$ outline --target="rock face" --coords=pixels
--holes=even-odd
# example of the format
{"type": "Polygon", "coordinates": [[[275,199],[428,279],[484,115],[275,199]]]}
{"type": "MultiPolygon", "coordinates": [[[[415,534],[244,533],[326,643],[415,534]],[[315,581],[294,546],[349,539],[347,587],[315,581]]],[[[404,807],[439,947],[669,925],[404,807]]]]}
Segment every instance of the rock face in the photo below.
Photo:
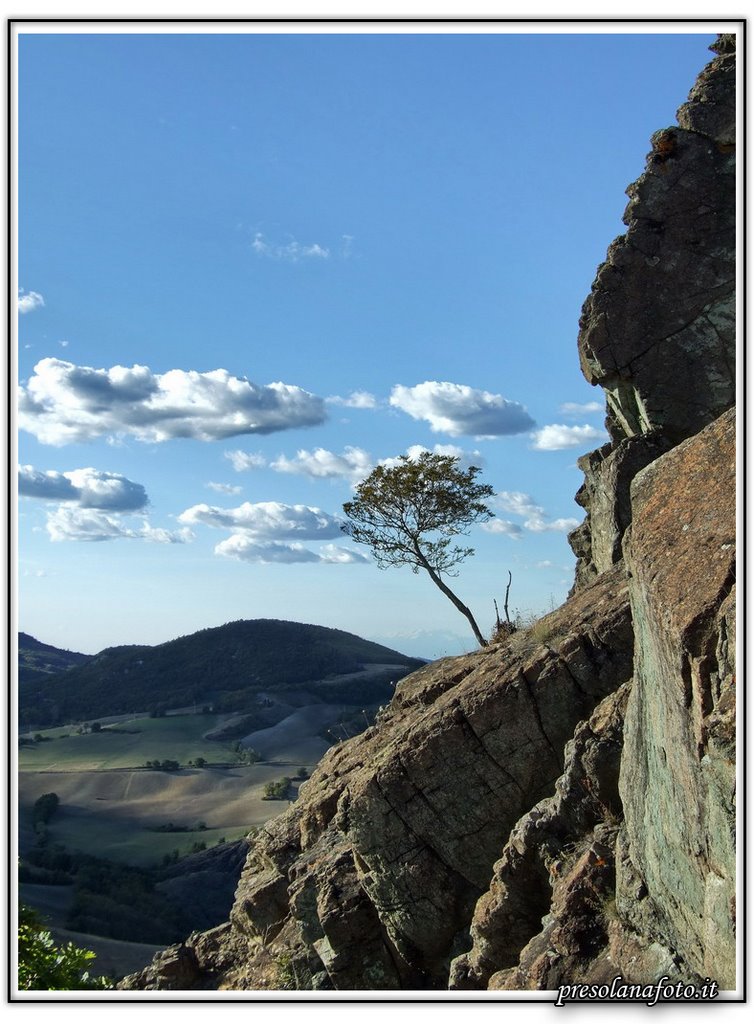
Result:
{"type": "Polygon", "coordinates": [[[582,309],[578,345],[584,377],[605,389],[610,444],[578,460],[586,481],[577,499],[588,511],[587,519],[570,538],[577,557],[576,587],[621,559],[620,541],[631,516],[628,488],[634,475],[668,449],[701,430],[736,402],[735,317],[736,197],[735,186],[735,57],[732,37],[723,36],[714,47],[720,54],[703,71],[678,114],[678,126],[656,131],[643,175],[626,190],[630,199],[623,216],[628,230],[612,243],[582,309]]]}
{"type": "MultiPolygon", "coordinates": [[[[723,985],[732,986],[735,975],[735,512],[735,410],[731,410],[710,426],[644,470],[631,486],[635,516],[625,543],[634,627],[638,638],[633,689],[626,716],[621,791],[624,809],[626,851],[647,892],[646,905],[630,915],[644,930],[649,926],[673,948],[682,950],[689,965],[700,975],[717,976],[723,985]],[[658,549],[667,553],[658,561],[658,549]]],[[[628,895],[620,877],[618,900],[628,895]]]]}
{"type": "Polygon", "coordinates": [[[629,230],[613,242],[583,308],[580,324],[579,349],[583,373],[590,382],[600,384],[606,392],[611,436],[616,440],[660,429],[677,441],[698,431],[735,402],[735,54],[727,53],[717,57],[705,70],[678,114],[679,126],[656,131],[644,174],[626,190],[630,199],[623,218],[629,230]]]}
{"type": "Polygon", "coordinates": [[[372,728],[329,751],[289,811],[267,824],[252,846],[236,894],[230,922],[160,954],[149,968],[123,982],[123,988],[406,990],[547,989],[574,981],[716,979],[722,987],[735,987],[735,358],[733,326],[735,63],[731,37],[719,38],[716,57],[700,76],[674,127],[655,134],[646,172],[629,190],[626,234],[612,244],[582,313],[579,347],[585,376],[605,389],[611,442],[579,460],[586,480],[577,498],[588,515],[570,538],[578,559],[575,585],[567,603],[534,625],[472,655],[433,663],[404,679],[372,728]]]}
{"type": "Polygon", "coordinates": [[[516,824],[495,868],[489,891],[477,904],[471,927],[472,949],[452,964],[451,985],[456,988],[554,988],[562,984],[607,981],[619,974],[628,982],[645,983],[662,977],[699,983],[708,976],[725,988],[735,987],[735,451],[735,409],[642,471],[630,487],[634,517],[624,544],[635,643],[634,678],[602,701],[588,721],[580,724],[566,750],[565,771],[555,786],[555,795],[539,803],[516,824]]]}

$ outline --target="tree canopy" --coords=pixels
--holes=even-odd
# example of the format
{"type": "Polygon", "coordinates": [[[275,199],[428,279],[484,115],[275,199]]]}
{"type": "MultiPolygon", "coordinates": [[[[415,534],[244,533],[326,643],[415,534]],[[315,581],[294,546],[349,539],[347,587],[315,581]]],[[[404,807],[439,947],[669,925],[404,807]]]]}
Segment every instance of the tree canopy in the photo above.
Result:
{"type": "Polygon", "coordinates": [[[457,565],[475,552],[472,547],[454,545],[454,537],[467,534],[471,525],[491,519],[493,515],[485,502],[494,492],[491,486],[477,482],[479,467],[461,469],[458,457],[425,452],[417,457],[401,456],[394,464],[377,466],[357,488],[355,498],[342,506],[348,519],[342,528],[355,542],[369,545],[380,568],[409,565],[415,573],[422,569],[468,620],[480,645],[487,645],[472,614],[447,585],[441,577],[457,575],[457,565]]]}

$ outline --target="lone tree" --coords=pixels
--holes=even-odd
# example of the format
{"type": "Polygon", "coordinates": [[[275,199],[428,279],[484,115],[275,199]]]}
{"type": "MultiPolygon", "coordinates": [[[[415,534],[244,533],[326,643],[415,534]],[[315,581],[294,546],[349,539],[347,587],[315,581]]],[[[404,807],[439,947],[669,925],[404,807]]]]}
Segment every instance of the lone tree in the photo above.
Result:
{"type": "Polygon", "coordinates": [[[370,546],[380,569],[408,564],[416,574],[422,568],[437,586],[467,619],[479,644],[488,645],[470,610],[444,582],[443,576],[457,576],[455,567],[474,552],[474,548],[453,546],[453,537],[466,534],[472,524],[490,519],[494,515],[484,502],[495,492],[491,486],[475,482],[480,468],[460,469],[458,457],[423,452],[417,459],[402,455],[391,467],[379,466],[356,488],[356,497],[342,506],[348,519],[342,528],[353,540],[370,546]]]}

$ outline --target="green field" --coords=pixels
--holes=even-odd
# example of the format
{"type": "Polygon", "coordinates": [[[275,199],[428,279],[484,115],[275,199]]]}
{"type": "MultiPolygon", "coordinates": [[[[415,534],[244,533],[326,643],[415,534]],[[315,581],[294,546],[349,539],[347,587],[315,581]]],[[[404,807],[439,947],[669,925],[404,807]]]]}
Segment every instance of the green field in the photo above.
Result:
{"type": "Polygon", "coordinates": [[[262,764],[228,769],[190,769],[173,772],[122,769],[99,771],[23,771],[19,773],[20,842],[22,855],[36,841],[30,826],[33,804],[44,793],[55,792],[61,801],[47,828],[50,842],[124,863],[145,866],[158,864],[165,855],[177,849],[182,856],[198,841],[213,847],[221,837],[229,841],[244,836],[287,807],[287,801],[263,800],[265,785],[295,771],[294,767],[262,764]],[[187,827],[193,831],[160,831],[161,827],[168,825],[187,827]]]}
{"type": "Polygon", "coordinates": [[[265,785],[286,776],[295,777],[300,766],[311,772],[324,742],[319,739],[314,759],[311,755],[313,731],[321,726],[315,714],[308,731],[298,709],[298,741],[287,739],[274,761],[276,750],[269,750],[269,760],[249,766],[236,763],[232,743],[207,741],[201,737],[222,722],[222,716],[186,713],[154,718],[137,716],[102,725],[100,731],[79,734],[73,726],[40,731],[41,740],[19,747],[19,840],[22,854],[37,842],[32,827],[33,803],[44,793],[57,793],[61,804],[47,827],[48,841],[117,861],[142,866],[158,865],[164,856],[177,850],[182,857],[199,841],[213,847],[222,838],[231,841],[247,834],[287,807],[287,801],[263,799],[265,785]],[[145,768],[146,761],[178,761],[181,770],[164,771],[145,768]],[[208,762],[205,768],[185,767],[200,756],[208,762]],[[186,827],[192,831],[159,831],[165,825],[186,827]]]}
{"type": "Polygon", "coordinates": [[[207,848],[215,846],[221,838],[227,841],[234,841],[248,834],[249,826],[231,826],[198,832],[178,833],[162,833],[107,819],[91,819],[84,821],[80,818],[66,818],[61,815],[61,821],[50,830],[51,841],[61,843],[69,850],[93,853],[104,859],[127,865],[146,868],[159,866],[165,856],[177,851],[180,858],[190,853],[195,843],[204,842],[207,848]]]}
{"type": "Polygon", "coordinates": [[[68,770],[94,770],[141,767],[149,760],[175,760],[184,765],[200,756],[210,763],[232,763],[234,759],[231,744],[204,740],[202,736],[221,721],[220,715],[183,714],[154,718],[144,717],[121,721],[113,725],[103,726],[100,732],[92,732],[81,735],[72,727],[43,730],[38,734],[45,737],[42,741],[19,747],[18,766],[23,771],[68,770]]]}

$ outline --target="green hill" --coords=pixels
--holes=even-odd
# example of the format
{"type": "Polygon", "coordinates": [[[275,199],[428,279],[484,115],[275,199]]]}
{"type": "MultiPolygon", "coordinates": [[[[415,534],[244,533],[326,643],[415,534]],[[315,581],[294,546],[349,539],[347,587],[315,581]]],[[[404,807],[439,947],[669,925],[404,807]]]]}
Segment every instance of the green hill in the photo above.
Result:
{"type": "Polygon", "coordinates": [[[57,648],[43,643],[21,631],[18,636],[18,660],[19,684],[22,688],[28,683],[37,683],[50,676],[84,664],[89,660],[90,656],[57,648]]]}
{"type": "Polygon", "coordinates": [[[275,620],[241,620],[201,631],[157,646],[126,646],[109,648],[62,673],[37,675],[20,686],[19,701],[22,730],[142,711],[158,712],[179,707],[211,705],[215,710],[231,711],[247,709],[260,693],[285,691],[294,704],[296,688],[305,687],[307,702],[355,704],[380,703],[391,696],[390,682],[420,666],[422,662],[344,631],[318,626],[275,620]],[[382,676],[373,672],[358,676],[365,666],[388,665],[382,676]]]}

